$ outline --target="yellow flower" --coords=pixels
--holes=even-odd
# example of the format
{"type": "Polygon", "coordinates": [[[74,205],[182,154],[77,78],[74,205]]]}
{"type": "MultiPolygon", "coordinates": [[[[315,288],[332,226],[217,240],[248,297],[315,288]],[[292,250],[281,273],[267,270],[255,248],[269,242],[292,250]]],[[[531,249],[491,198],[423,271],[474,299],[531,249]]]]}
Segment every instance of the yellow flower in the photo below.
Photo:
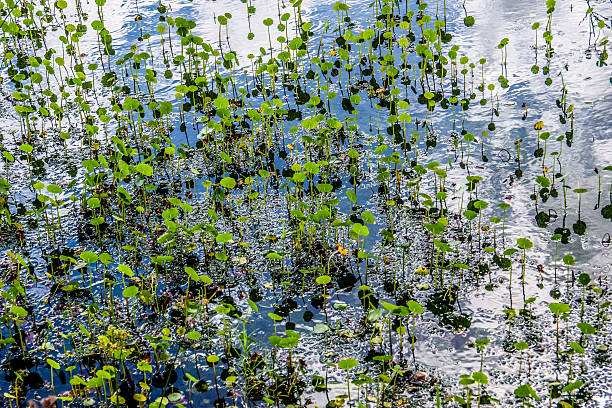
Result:
{"type": "Polygon", "coordinates": [[[428,275],[429,273],[429,272],[426,267],[420,266],[422,267],[418,267],[415,271],[416,274],[421,275],[428,275]]]}
{"type": "Polygon", "coordinates": [[[347,255],[348,253],[348,252],[341,244],[337,243],[336,246],[337,249],[339,253],[343,255],[347,255]]]}
{"type": "Polygon", "coordinates": [[[534,129],[539,131],[543,129],[544,123],[542,121],[539,121],[534,125],[534,129]]]}
{"type": "Polygon", "coordinates": [[[332,50],[329,51],[329,55],[333,56],[337,55],[337,51],[332,49],[332,50]]]}
{"type": "Polygon", "coordinates": [[[288,144],[287,147],[289,150],[294,150],[295,148],[296,147],[292,144],[288,144]]]}

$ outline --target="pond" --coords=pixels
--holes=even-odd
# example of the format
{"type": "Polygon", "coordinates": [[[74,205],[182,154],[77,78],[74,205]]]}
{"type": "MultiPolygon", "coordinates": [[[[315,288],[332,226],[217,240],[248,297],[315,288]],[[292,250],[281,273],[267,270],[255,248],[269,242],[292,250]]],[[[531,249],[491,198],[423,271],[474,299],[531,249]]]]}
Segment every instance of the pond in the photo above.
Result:
{"type": "Polygon", "coordinates": [[[0,163],[0,407],[67,406],[188,407],[206,406],[449,407],[512,406],[607,407],[612,401],[610,282],[612,218],[612,76],[607,51],[612,21],[611,1],[353,0],[343,2],[302,0],[89,1],[67,0],[29,2],[9,0],[0,3],[2,35],[0,163]]]}

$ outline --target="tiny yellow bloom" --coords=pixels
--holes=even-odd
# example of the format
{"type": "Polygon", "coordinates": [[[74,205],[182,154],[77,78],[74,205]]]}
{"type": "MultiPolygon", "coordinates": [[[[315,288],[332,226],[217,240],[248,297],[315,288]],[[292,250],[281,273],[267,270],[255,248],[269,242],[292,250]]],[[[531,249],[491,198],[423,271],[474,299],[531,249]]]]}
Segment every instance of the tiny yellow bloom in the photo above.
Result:
{"type": "Polygon", "coordinates": [[[329,51],[329,55],[333,56],[337,55],[337,51],[332,49],[332,50],[329,51]]]}
{"type": "Polygon", "coordinates": [[[295,148],[296,147],[292,144],[288,144],[287,147],[289,150],[294,150],[295,148]]]}
{"type": "Polygon", "coordinates": [[[426,267],[420,266],[422,267],[418,267],[415,271],[416,274],[421,275],[428,275],[429,273],[429,272],[426,267]]]}
{"type": "Polygon", "coordinates": [[[343,255],[347,255],[348,253],[348,252],[341,244],[337,243],[336,246],[337,249],[339,253],[343,255]]]}
{"type": "Polygon", "coordinates": [[[538,130],[542,130],[544,125],[543,121],[539,121],[534,125],[534,129],[540,131],[538,130]]]}

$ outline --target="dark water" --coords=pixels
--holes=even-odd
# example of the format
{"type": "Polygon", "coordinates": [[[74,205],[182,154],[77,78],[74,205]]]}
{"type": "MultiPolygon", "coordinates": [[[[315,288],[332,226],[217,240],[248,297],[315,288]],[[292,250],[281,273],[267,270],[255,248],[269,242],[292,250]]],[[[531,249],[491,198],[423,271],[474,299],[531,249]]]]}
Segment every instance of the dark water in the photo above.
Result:
{"type": "MultiPolygon", "coordinates": [[[[558,2],[551,18],[552,55],[542,35],[548,18],[546,2],[492,1],[446,2],[446,24],[453,41],[442,46],[445,53],[458,44],[457,57],[467,56],[475,64],[473,81],[469,68],[465,85],[477,95],[466,111],[438,108],[429,114],[408,86],[397,86],[409,101],[413,132],[423,135],[417,143],[419,164],[437,162],[447,173],[448,244],[459,249],[455,262],[471,264],[471,278],[466,277],[450,307],[432,278],[413,274],[418,267],[425,266],[433,273],[432,237],[426,233],[424,213],[410,207],[410,187],[404,181],[388,195],[379,192],[377,145],[389,145],[382,157],[399,150],[403,168],[409,172],[415,149],[403,153],[386,131],[389,110],[376,108],[363,90],[354,140],[362,161],[355,208],[345,194],[353,188],[347,164],[350,139],[333,148],[332,159],[318,156],[332,163],[330,177],[342,184],[331,194],[339,199],[337,219],[370,211],[374,216],[363,250],[375,256],[368,263],[368,282],[364,263],[329,250],[316,251],[327,242],[355,249],[355,243],[342,228],[338,239],[331,239],[332,226],[320,226],[310,242],[314,252],[295,250],[286,194],[281,186],[292,181],[281,171],[304,159],[303,128],[295,136],[288,130],[300,120],[283,123],[273,143],[295,144],[295,151],[279,146],[289,156],[268,159],[282,176],[268,180],[252,172],[261,195],[256,208],[236,201],[247,200],[245,191],[233,190],[232,216],[210,221],[209,191],[201,182],[259,168],[257,161],[235,158],[229,172],[219,171],[223,160],[197,150],[168,170],[196,180],[189,225],[205,222],[252,245],[242,248],[230,241],[230,276],[206,260],[212,243],[203,238],[192,252],[198,260],[198,273],[210,275],[221,290],[247,316],[250,324],[213,312],[189,321],[174,318],[171,309],[156,316],[145,304],[131,303],[137,325],[126,319],[124,305],[117,306],[118,321],[101,312],[111,310],[97,285],[93,300],[103,306],[91,315],[100,320],[91,340],[77,330],[88,319],[84,308],[93,301],[80,297],[73,306],[58,305],[45,254],[57,247],[110,253],[114,259],[106,268],[120,282],[117,264],[132,264],[132,250],[121,248],[112,232],[101,241],[79,237],[90,216],[79,213],[84,186],[82,160],[95,157],[76,132],[66,147],[56,141],[46,146],[46,172],[34,179],[64,187],[57,200],[80,199],[59,209],[63,226],[56,238],[38,237],[41,230],[25,228],[22,248],[11,231],[3,230],[3,275],[15,270],[7,251],[24,254],[40,281],[27,283],[27,302],[33,313],[22,323],[31,364],[19,364],[20,349],[1,348],[5,376],[0,383],[8,407],[18,369],[41,374],[46,386],[25,388],[20,401],[52,395],[48,357],[60,362],[62,368],[74,365],[84,379],[101,366],[84,364],[79,345],[87,348],[85,355],[94,354],[104,328],[111,324],[130,332],[132,341],[142,347],[143,355],[126,362],[136,383],[143,377],[134,364],[152,353],[151,342],[168,342],[168,352],[177,369],[171,405],[208,406],[218,399],[212,370],[205,362],[207,355],[224,355],[223,336],[216,332],[229,323],[237,349],[243,327],[254,341],[248,350],[260,352],[269,362],[273,352],[268,338],[290,321],[301,338],[291,357],[303,361],[304,370],[298,378],[306,384],[299,402],[320,405],[347,391],[344,371],[329,367],[329,393],[313,388],[312,375],[325,376],[329,363],[351,356],[361,362],[357,369],[375,378],[383,368],[367,360],[368,353],[392,354],[406,378],[398,384],[398,399],[414,406],[435,406],[436,390],[412,374],[424,372],[439,385],[440,399],[462,391],[458,376],[482,370],[488,377],[487,394],[500,400],[499,406],[515,406],[514,389],[529,382],[542,400],[536,404],[547,404],[551,383],[567,384],[580,379],[585,384],[575,406],[608,406],[612,397],[612,382],[608,352],[610,337],[605,307],[610,270],[612,225],[601,210],[611,203],[612,163],[612,134],[609,121],[612,70],[599,62],[612,15],[611,2],[558,2]],[[474,197],[489,203],[481,221],[490,226],[483,241],[492,242],[490,217],[504,217],[499,202],[511,204],[505,215],[505,240],[497,223],[496,252],[517,246],[517,238],[529,238],[534,246],[527,250],[525,285],[521,285],[520,251],[513,256],[513,287],[509,292],[509,271],[496,266],[484,251],[467,250],[481,242],[475,232],[467,242],[467,223],[460,215],[474,197]],[[414,361],[410,349],[411,319],[399,355],[399,336],[394,334],[392,347],[388,343],[386,322],[369,320],[361,304],[358,286],[367,283],[378,298],[400,305],[413,298],[426,308],[417,321],[414,361]],[[336,280],[328,289],[327,314],[312,299],[322,291],[312,275],[299,273],[299,269],[331,264],[335,268],[359,279],[345,290],[336,280]],[[573,311],[561,324],[563,349],[572,341],[584,344],[586,355],[558,358],[556,354],[556,328],[549,303],[567,302],[573,311]],[[558,197],[532,199],[539,177],[557,173],[558,197]],[[207,340],[198,342],[198,372],[193,350],[176,332],[181,327],[206,333],[207,340]],[[589,289],[584,319],[580,315],[582,289],[575,280],[581,273],[589,274],[600,295],[589,289]],[[264,257],[271,248],[289,254],[283,261],[290,284],[284,287],[276,279],[280,263],[264,257]],[[538,120],[549,134],[546,158],[536,157],[538,120]],[[596,337],[583,338],[575,325],[583,319],[602,327],[596,337]],[[208,392],[190,392],[186,373],[208,381],[208,392]],[[567,243],[558,244],[549,238],[561,227],[572,231],[567,243]],[[414,128],[415,120],[426,121],[437,144],[427,146],[424,128],[414,128]],[[381,232],[396,227],[396,242],[409,249],[386,244],[381,232]],[[249,308],[246,298],[255,288],[261,296],[257,313],[249,308]],[[466,169],[468,143],[460,141],[462,128],[475,136],[466,169]],[[579,235],[572,226],[579,220],[577,189],[581,189],[580,218],[588,228],[579,235]],[[515,341],[526,341],[531,346],[526,354],[511,352],[515,341]],[[475,192],[466,188],[466,175],[482,177],[475,192]],[[392,215],[392,228],[385,201],[403,199],[392,215]],[[493,92],[476,90],[482,76],[495,86],[493,92]],[[545,227],[537,226],[536,213],[554,214],[545,227]],[[473,342],[488,337],[483,360],[473,342]],[[561,259],[566,253],[575,257],[575,264],[568,269],[561,259]],[[475,279],[474,270],[485,263],[491,269],[475,279]],[[56,328],[36,329],[47,316],[56,328]],[[507,308],[519,313],[508,329],[507,308]],[[284,316],[277,329],[267,313],[284,316]],[[466,28],[464,16],[473,16],[476,24],[466,28]],[[151,340],[165,327],[168,338],[151,340]],[[331,329],[322,334],[314,327],[325,324],[331,329]],[[509,81],[505,89],[497,79],[501,74],[509,81]],[[515,161],[520,138],[521,166],[515,161]],[[505,50],[497,48],[503,38],[508,38],[505,50]],[[572,143],[566,140],[573,119],[572,143]],[[303,318],[305,310],[313,313],[312,320],[303,318]],[[482,73],[478,59],[486,58],[482,73]]],[[[179,78],[164,79],[163,51],[178,53],[180,42],[159,44],[159,2],[123,2],[111,0],[102,7],[104,24],[112,36],[116,56],[99,58],[97,39],[91,27],[79,42],[79,52],[85,62],[114,65],[134,45],[153,55],[149,66],[158,70],[155,99],[174,101],[172,143],[194,146],[203,124],[192,126],[193,114],[188,112],[185,132],[181,132],[175,90],[179,78]],[[145,33],[151,33],[150,44],[138,39],[145,33]]],[[[274,18],[272,43],[279,15],[289,11],[288,33],[296,35],[291,3],[253,2],[256,12],[247,14],[247,4],[237,1],[177,2],[167,6],[168,15],[196,21],[192,33],[223,52],[234,51],[241,66],[236,71],[236,87],[246,87],[243,69],[251,70],[250,56],[270,47],[265,18],[274,18]],[[226,31],[213,18],[231,12],[226,31]]],[[[185,257],[179,255],[166,271],[156,276],[151,257],[169,250],[144,237],[134,272],[143,279],[157,279],[171,306],[185,292],[185,257]]],[[[303,1],[302,20],[312,22],[309,57],[336,49],[337,15],[331,2],[303,1]]],[[[11,185],[10,201],[30,209],[37,193],[28,185],[28,166],[7,164],[5,177],[11,185]]],[[[217,374],[237,376],[236,388],[219,379],[221,397],[229,394],[226,404],[248,404],[241,389],[241,359],[219,362],[217,374]]],[[[2,146],[16,155],[23,127],[8,98],[3,101],[2,146]]],[[[350,15],[357,33],[369,26],[376,14],[368,1],[350,1],[350,15]]],[[[329,87],[338,93],[332,110],[337,118],[350,117],[340,102],[348,93],[345,70],[338,85],[337,76],[329,87]]],[[[421,192],[434,196],[439,183],[430,170],[421,182],[421,192]]],[[[54,372],[55,394],[69,397],[70,386],[54,372]]],[[[105,128],[109,135],[97,134],[102,150],[119,125],[112,119],[105,128]]],[[[111,107],[111,90],[99,87],[96,104],[111,107]]],[[[444,1],[428,4],[427,12],[444,20],[444,1]]],[[[80,3],[90,22],[99,14],[95,3],[80,3]]],[[[46,46],[61,49],[58,32],[50,32],[46,46]]],[[[296,104],[290,91],[286,106],[302,109],[306,119],[312,110],[296,104]]],[[[169,390],[153,386],[147,405],[169,390]]],[[[69,111],[62,123],[80,124],[80,116],[69,111]]],[[[69,280],[81,281],[82,264],[72,269],[69,280]]],[[[158,215],[155,228],[144,224],[145,233],[165,229],[158,215]]],[[[121,297],[124,282],[113,290],[119,304],[125,302],[121,297]]],[[[101,394],[89,393],[92,403],[103,405],[101,394]]],[[[3,71],[5,96],[14,92],[3,71]]],[[[135,212],[125,228],[139,228],[135,212]]],[[[105,71],[87,73],[99,84],[105,71]]],[[[79,20],[70,4],[66,21],[79,20]]],[[[141,78],[139,99],[149,102],[141,78]]],[[[317,82],[310,78],[304,88],[313,93],[317,82]]],[[[2,334],[6,338],[14,327],[5,321],[2,334]]],[[[254,97],[246,102],[256,109],[263,100],[254,97]]],[[[411,52],[407,62],[417,65],[419,58],[411,52]]],[[[563,393],[551,399],[553,405],[569,394],[563,393]]],[[[93,264],[99,281],[103,265],[93,264]]],[[[212,311],[223,302],[217,298],[209,306],[212,311]]],[[[441,84],[447,93],[451,87],[447,77],[441,84]]],[[[401,52],[396,43],[393,53],[399,59],[401,52]]],[[[277,361],[287,361],[284,349],[277,361]]],[[[221,66],[221,77],[231,74],[221,66]]],[[[163,193],[152,199],[163,203],[163,193]]],[[[13,303],[5,296],[7,311],[13,303]]],[[[186,201],[185,190],[176,194],[186,201]]],[[[47,133],[59,131],[52,124],[47,133]]]]}

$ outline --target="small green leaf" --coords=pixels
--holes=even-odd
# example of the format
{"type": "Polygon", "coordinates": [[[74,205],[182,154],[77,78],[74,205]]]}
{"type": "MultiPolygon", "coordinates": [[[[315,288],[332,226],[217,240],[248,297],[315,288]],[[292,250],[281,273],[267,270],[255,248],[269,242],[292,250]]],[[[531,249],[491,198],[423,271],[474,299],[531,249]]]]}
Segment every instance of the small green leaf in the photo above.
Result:
{"type": "Polygon", "coordinates": [[[191,280],[195,282],[198,282],[200,279],[199,275],[196,272],[193,268],[189,267],[184,267],[185,271],[191,280]]]}
{"type": "Polygon", "coordinates": [[[122,293],[125,298],[128,298],[136,296],[139,292],[139,288],[136,286],[128,286],[128,287],[124,289],[122,293]]]}
{"type": "Polygon", "coordinates": [[[357,203],[358,199],[357,195],[351,190],[347,190],[346,193],[347,196],[352,203],[357,203]]]}
{"type": "Polygon", "coordinates": [[[516,388],[514,391],[515,396],[519,398],[526,398],[531,397],[536,400],[540,400],[539,399],[534,389],[529,384],[525,384],[516,388]]]}
{"type": "Polygon", "coordinates": [[[554,314],[559,315],[564,313],[568,313],[570,312],[570,308],[568,304],[562,303],[549,303],[549,308],[554,314]]]}
{"type": "Polygon", "coordinates": [[[570,347],[577,353],[580,354],[584,354],[584,349],[579,343],[575,342],[571,341],[573,342],[569,342],[570,347]]]}
{"type": "Polygon", "coordinates": [[[580,380],[578,380],[574,382],[569,384],[564,387],[563,386],[563,391],[569,393],[574,391],[577,390],[583,386],[584,382],[580,380]]]}
{"type": "Polygon", "coordinates": [[[26,317],[28,314],[28,312],[23,308],[19,306],[11,306],[10,311],[15,315],[19,317],[26,317]]]}
{"type": "Polygon", "coordinates": [[[533,244],[529,239],[525,238],[520,238],[518,239],[517,240],[517,246],[520,248],[525,250],[533,247],[533,244]]]}
{"type": "Polygon", "coordinates": [[[187,337],[189,340],[196,341],[202,337],[201,333],[196,331],[191,331],[187,333],[187,337]]]}
{"type": "Polygon", "coordinates": [[[584,322],[581,322],[577,324],[578,328],[580,329],[583,334],[595,334],[596,332],[596,330],[594,326],[588,323],[584,322]]]}
{"type": "Polygon", "coordinates": [[[321,275],[315,279],[316,283],[320,284],[321,285],[326,285],[330,283],[331,281],[331,277],[327,275],[321,275]]]}
{"type": "Polygon", "coordinates": [[[413,300],[409,300],[406,304],[411,313],[418,314],[423,314],[424,312],[424,308],[417,302],[413,300]]]}
{"type": "Polygon", "coordinates": [[[522,341],[518,342],[515,342],[514,345],[515,348],[520,351],[526,350],[529,346],[526,342],[522,341]]]}
{"type": "Polygon", "coordinates": [[[60,194],[64,191],[63,190],[59,185],[51,184],[46,187],[47,191],[53,194],[60,194]]]}
{"type": "Polygon", "coordinates": [[[60,369],[60,365],[52,359],[48,358],[47,357],[46,361],[52,369],[58,370],[60,369]]]}
{"type": "Polygon", "coordinates": [[[345,370],[348,370],[357,366],[358,365],[358,361],[352,358],[349,358],[341,360],[338,363],[338,368],[345,370]]]}
{"type": "Polygon", "coordinates": [[[478,383],[483,385],[488,384],[488,378],[484,373],[480,372],[475,372],[472,374],[472,378],[478,383]]]}
{"type": "Polygon", "coordinates": [[[329,331],[329,326],[323,323],[319,323],[314,326],[313,331],[314,334],[321,334],[326,332],[329,331]]]}
{"type": "Polygon", "coordinates": [[[153,168],[149,165],[145,163],[139,163],[135,168],[137,172],[138,172],[148,177],[152,176],[153,172],[153,168]]]}
{"type": "Polygon", "coordinates": [[[233,235],[230,233],[221,233],[216,236],[216,241],[220,243],[226,243],[231,240],[233,239],[233,235]]]}

